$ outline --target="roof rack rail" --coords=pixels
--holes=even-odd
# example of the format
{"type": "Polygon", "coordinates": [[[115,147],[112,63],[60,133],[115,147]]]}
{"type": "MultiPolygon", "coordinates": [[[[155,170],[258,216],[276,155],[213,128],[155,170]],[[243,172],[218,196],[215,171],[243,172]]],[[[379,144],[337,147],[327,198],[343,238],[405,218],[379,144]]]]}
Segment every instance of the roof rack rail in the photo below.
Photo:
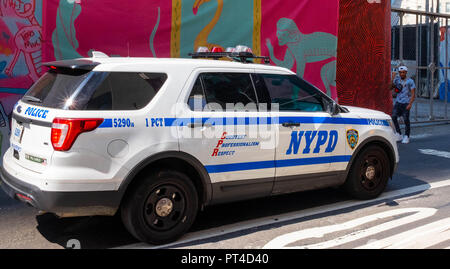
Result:
{"type": "Polygon", "coordinates": [[[251,63],[253,62],[248,60],[251,59],[263,59],[265,64],[269,64],[270,62],[270,58],[266,56],[255,56],[253,53],[249,52],[197,52],[193,53],[189,53],[188,55],[192,57],[193,59],[204,58],[211,58],[217,60],[221,58],[228,58],[232,60],[244,63],[251,63]]]}
{"type": "Polygon", "coordinates": [[[106,54],[100,51],[97,51],[93,50],[92,53],[92,58],[107,58],[110,57],[106,54]]]}

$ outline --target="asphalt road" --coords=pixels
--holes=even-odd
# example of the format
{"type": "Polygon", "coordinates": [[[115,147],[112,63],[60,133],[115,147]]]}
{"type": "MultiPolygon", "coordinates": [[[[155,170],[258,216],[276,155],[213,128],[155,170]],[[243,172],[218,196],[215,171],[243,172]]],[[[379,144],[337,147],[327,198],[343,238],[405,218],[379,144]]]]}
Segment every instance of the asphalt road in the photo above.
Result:
{"type": "MultiPolygon", "coordinates": [[[[400,162],[398,169],[383,195],[378,199],[371,201],[360,201],[352,200],[338,189],[333,188],[209,207],[205,211],[200,213],[190,232],[173,244],[158,247],[169,248],[212,248],[216,249],[279,248],[381,248],[389,247],[408,248],[450,248],[450,218],[450,175],[450,125],[436,125],[425,127],[413,127],[411,144],[399,144],[400,162]]],[[[0,191],[0,248],[62,248],[74,246],[84,248],[151,248],[155,247],[138,242],[128,234],[117,217],[90,217],[59,219],[51,214],[40,215],[37,210],[9,198],[0,191]]]]}

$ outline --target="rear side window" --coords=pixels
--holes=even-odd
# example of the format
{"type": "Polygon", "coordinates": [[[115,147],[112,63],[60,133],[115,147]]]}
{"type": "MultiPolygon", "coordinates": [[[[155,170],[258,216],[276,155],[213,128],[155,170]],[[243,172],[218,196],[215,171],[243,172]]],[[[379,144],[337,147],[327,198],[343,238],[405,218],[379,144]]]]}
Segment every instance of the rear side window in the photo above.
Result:
{"type": "Polygon", "coordinates": [[[82,72],[70,73],[58,70],[48,72],[40,79],[33,86],[26,94],[23,99],[26,102],[47,107],[71,110],[134,110],[141,109],[149,103],[167,79],[167,75],[162,73],[143,73],[121,72],[82,72]]]}
{"type": "Polygon", "coordinates": [[[198,78],[191,92],[189,100],[189,105],[192,110],[199,110],[197,106],[192,106],[195,102],[199,103],[201,109],[206,103],[208,109],[215,110],[227,110],[227,104],[232,106],[236,110],[247,109],[250,107],[256,109],[257,100],[250,74],[246,73],[203,73],[198,78]]]}

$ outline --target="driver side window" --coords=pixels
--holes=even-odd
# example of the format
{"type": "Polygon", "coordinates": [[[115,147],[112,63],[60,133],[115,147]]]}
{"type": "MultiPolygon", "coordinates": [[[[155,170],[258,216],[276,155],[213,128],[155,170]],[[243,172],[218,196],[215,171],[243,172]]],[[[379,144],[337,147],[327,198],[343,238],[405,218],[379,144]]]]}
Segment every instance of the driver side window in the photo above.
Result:
{"type": "Polygon", "coordinates": [[[318,90],[304,82],[294,75],[261,74],[259,76],[261,77],[269,94],[271,103],[279,104],[279,111],[304,111],[309,112],[324,111],[325,109],[324,102],[322,97],[318,90]]]}

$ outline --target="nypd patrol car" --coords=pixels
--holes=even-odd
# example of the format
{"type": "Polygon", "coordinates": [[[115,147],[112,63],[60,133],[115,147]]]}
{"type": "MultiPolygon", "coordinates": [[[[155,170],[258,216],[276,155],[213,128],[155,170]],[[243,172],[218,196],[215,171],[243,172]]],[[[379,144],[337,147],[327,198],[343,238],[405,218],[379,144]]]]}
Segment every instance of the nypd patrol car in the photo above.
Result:
{"type": "Polygon", "coordinates": [[[51,212],[61,217],[120,214],[127,229],[138,239],[150,243],[159,244],[175,240],[185,233],[193,223],[198,211],[208,205],[335,186],[341,186],[355,198],[370,199],[378,196],[385,188],[397,165],[399,158],[390,116],[378,111],[339,105],[326,95],[288,69],[251,62],[268,59],[254,56],[249,52],[232,51],[217,54],[206,52],[193,53],[193,58],[228,58],[228,61],[205,59],[111,58],[99,52],[94,52],[94,57],[46,63],[49,70],[37,81],[14,107],[9,150],[4,155],[1,171],[2,188],[12,197],[47,212],[51,212]]]}

